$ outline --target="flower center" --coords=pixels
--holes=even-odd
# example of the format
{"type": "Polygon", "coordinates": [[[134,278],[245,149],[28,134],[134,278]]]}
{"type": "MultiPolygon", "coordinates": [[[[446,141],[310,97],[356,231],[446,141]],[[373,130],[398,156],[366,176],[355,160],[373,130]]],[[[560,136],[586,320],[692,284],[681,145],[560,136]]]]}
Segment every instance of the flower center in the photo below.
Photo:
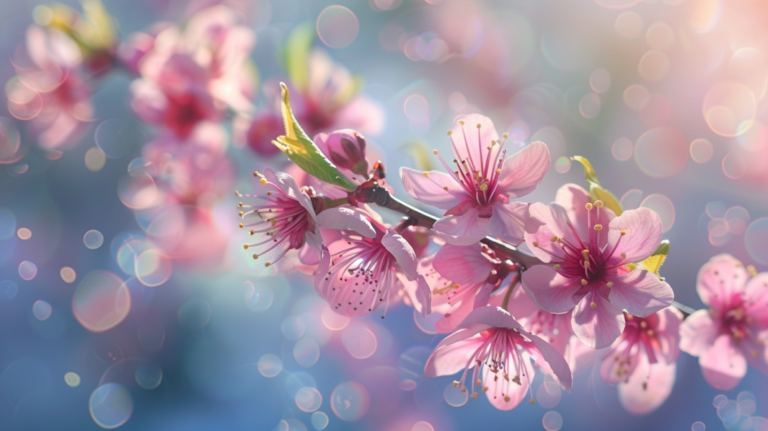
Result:
{"type": "Polygon", "coordinates": [[[731,334],[734,338],[739,339],[745,338],[747,335],[747,325],[751,320],[741,302],[740,300],[737,304],[735,304],[722,315],[722,323],[724,331],[731,334]]]}

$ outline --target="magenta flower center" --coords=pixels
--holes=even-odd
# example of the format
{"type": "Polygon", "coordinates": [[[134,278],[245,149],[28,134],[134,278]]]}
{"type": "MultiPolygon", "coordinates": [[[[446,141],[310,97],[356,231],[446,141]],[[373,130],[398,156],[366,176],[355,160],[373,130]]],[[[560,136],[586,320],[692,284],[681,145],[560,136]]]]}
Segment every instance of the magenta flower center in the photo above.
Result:
{"type": "MultiPolygon", "coordinates": [[[[495,195],[497,190],[506,152],[503,147],[508,135],[504,134],[502,142],[494,141],[483,143],[481,137],[481,125],[477,124],[477,140],[478,144],[477,153],[473,155],[475,149],[471,149],[463,121],[461,122],[464,145],[467,157],[463,158],[451,131],[447,132],[451,140],[454,157],[453,162],[456,166],[455,171],[438,155],[441,162],[445,168],[463,188],[469,196],[473,196],[479,206],[486,206],[504,197],[495,195]],[[495,151],[497,157],[492,159],[493,150],[496,145],[499,145],[499,149],[495,151]]],[[[489,212],[486,217],[491,217],[489,212]]]]}
{"type": "Polygon", "coordinates": [[[734,338],[739,339],[745,338],[748,334],[748,325],[752,319],[748,315],[743,302],[740,296],[736,295],[736,297],[732,299],[721,313],[721,329],[723,333],[731,334],[734,338]]]}
{"type": "Polygon", "coordinates": [[[644,350],[648,358],[649,363],[653,364],[658,362],[657,355],[661,348],[658,338],[657,327],[659,323],[659,319],[657,315],[653,314],[645,318],[641,318],[625,313],[626,326],[620,337],[617,346],[610,350],[603,359],[607,358],[609,355],[613,355],[613,360],[616,361],[616,372],[619,377],[626,377],[634,370],[633,363],[640,350],[644,350]]]}

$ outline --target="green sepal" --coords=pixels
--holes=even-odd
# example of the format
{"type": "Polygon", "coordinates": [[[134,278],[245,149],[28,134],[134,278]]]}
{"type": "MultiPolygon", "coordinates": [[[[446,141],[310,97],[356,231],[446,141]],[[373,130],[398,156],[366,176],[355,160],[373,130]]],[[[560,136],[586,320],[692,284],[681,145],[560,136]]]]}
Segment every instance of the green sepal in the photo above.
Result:
{"type": "Polygon", "coordinates": [[[572,160],[579,162],[584,166],[585,178],[589,187],[589,193],[592,201],[600,200],[603,202],[604,206],[612,210],[618,217],[623,211],[619,201],[613,193],[601,186],[597,175],[590,162],[586,158],[579,156],[573,156],[572,160]]]}
{"type": "Polygon", "coordinates": [[[309,58],[315,35],[315,26],[310,22],[306,22],[299,25],[292,30],[288,36],[282,54],[282,60],[287,74],[293,86],[301,92],[306,91],[309,85],[309,58]]]}

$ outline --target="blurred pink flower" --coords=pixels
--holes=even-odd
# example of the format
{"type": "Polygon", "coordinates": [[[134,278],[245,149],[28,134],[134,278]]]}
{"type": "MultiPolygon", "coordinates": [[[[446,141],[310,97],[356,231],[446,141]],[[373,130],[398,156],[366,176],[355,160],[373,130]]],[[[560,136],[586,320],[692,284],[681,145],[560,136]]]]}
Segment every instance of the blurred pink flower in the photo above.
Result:
{"type": "Polygon", "coordinates": [[[422,172],[407,168],[401,168],[400,172],[406,191],[418,200],[446,211],[444,217],[434,224],[434,230],[444,234],[447,241],[460,245],[468,245],[490,235],[512,243],[520,243],[524,235],[524,223],[528,216],[528,204],[510,200],[530,194],[540,183],[550,168],[549,150],[544,143],[535,142],[505,160],[506,152],[503,148],[507,138],[506,133],[501,141],[490,119],[477,113],[458,118],[450,133],[456,172],[440,156],[440,160],[449,174],[437,171],[422,172]]]}
{"type": "MultiPolygon", "coordinates": [[[[365,135],[375,135],[381,132],[384,126],[384,110],[379,104],[359,93],[359,80],[353,77],[346,68],[334,62],[327,53],[319,49],[314,49],[309,56],[309,83],[305,86],[300,86],[293,82],[288,85],[291,96],[291,107],[296,118],[308,135],[312,137],[319,133],[339,129],[353,129],[365,135]]],[[[274,155],[271,141],[284,132],[281,126],[279,131],[267,126],[274,123],[264,114],[239,122],[240,139],[244,139],[251,148],[259,154],[267,156],[274,155]]],[[[281,116],[279,108],[281,99],[278,82],[272,79],[263,85],[265,100],[265,111],[280,120],[281,116]]]]}
{"type": "Polygon", "coordinates": [[[314,140],[322,152],[327,155],[332,162],[344,173],[350,176],[358,175],[367,178],[369,171],[369,165],[366,159],[366,142],[364,137],[358,132],[352,129],[340,129],[329,134],[325,133],[321,133],[315,136],[314,140]]]}
{"type": "Polygon", "coordinates": [[[244,219],[252,215],[256,216],[255,222],[239,224],[241,228],[249,227],[251,235],[257,235],[258,242],[243,245],[245,249],[254,251],[253,258],[257,259],[261,256],[267,255],[269,260],[264,266],[270,266],[279,260],[291,249],[299,250],[299,260],[306,265],[318,264],[321,258],[323,245],[319,227],[330,229],[351,229],[357,234],[367,237],[375,237],[374,229],[366,217],[359,212],[347,207],[338,207],[322,210],[322,200],[313,200],[314,192],[310,189],[300,189],[290,175],[283,173],[274,173],[268,168],[264,174],[254,173],[260,180],[260,186],[266,191],[260,195],[244,195],[261,199],[263,203],[251,206],[240,204],[240,208],[253,208],[246,211],[241,211],[240,216],[244,219]]]}
{"type": "Polygon", "coordinates": [[[768,336],[768,273],[760,273],[751,277],[740,261],[727,254],[720,254],[709,260],[698,272],[697,290],[702,301],[711,308],[707,310],[698,310],[686,319],[680,329],[681,338],[680,347],[683,351],[698,357],[704,378],[712,387],[724,391],[733,389],[745,375],[748,363],[764,374],[768,374],[768,351],[766,347],[768,336]]]}
{"type": "Polygon", "coordinates": [[[662,223],[658,214],[646,208],[625,211],[618,218],[598,200],[593,207],[586,191],[575,185],[566,185],[558,192],[557,201],[565,204],[568,210],[556,202],[549,205],[535,203],[530,206],[530,216],[541,224],[530,222],[525,236],[527,245],[543,262],[555,264],[534,266],[523,273],[522,283],[531,298],[540,308],[553,313],[565,313],[573,309],[572,328],[580,340],[595,349],[606,347],[622,334],[625,322],[622,310],[642,318],[672,304],[674,294],[671,287],[651,272],[641,269],[628,272],[622,267],[629,263],[639,263],[654,253],[662,239],[662,223]]]}
{"type": "Polygon", "coordinates": [[[638,415],[650,413],[664,403],[671,393],[675,381],[676,367],[675,361],[679,355],[679,329],[683,315],[677,310],[669,307],[643,318],[625,314],[626,325],[622,334],[602,357],[600,371],[602,379],[609,383],[618,384],[619,400],[628,412],[638,415]]]}
{"type": "Polygon", "coordinates": [[[32,126],[39,134],[38,141],[41,147],[48,149],[56,149],[65,148],[74,144],[84,131],[88,122],[92,120],[93,109],[90,101],[91,91],[80,71],[82,60],[79,48],[69,37],[59,30],[46,29],[33,25],[28,28],[26,35],[27,52],[32,64],[28,67],[16,67],[19,80],[10,82],[6,87],[8,98],[8,109],[14,117],[24,120],[32,120],[32,126]]]}
{"type": "MultiPolygon", "coordinates": [[[[572,375],[568,365],[560,353],[539,337],[529,333],[506,311],[498,307],[487,306],[473,310],[460,325],[460,329],[447,337],[439,343],[427,361],[424,374],[428,377],[451,375],[464,370],[460,380],[453,383],[463,391],[467,390],[467,378],[472,398],[478,397],[478,391],[484,392],[493,406],[501,410],[510,410],[519,404],[531,387],[535,374],[534,368],[531,364],[532,359],[545,373],[555,377],[563,388],[570,390],[572,385],[572,375]]],[[[531,404],[533,399],[531,390],[531,404]]]]}
{"type": "MultiPolygon", "coordinates": [[[[417,270],[417,259],[412,247],[400,234],[376,221],[370,220],[376,235],[367,237],[341,231],[341,238],[333,232],[322,231],[324,244],[328,244],[316,273],[314,283],[316,290],[330,305],[336,313],[348,316],[358,317],[374,312],[383,301],[386,309],[403,286],[402,278],[408,281],[418,281],[417,295],[421,304],[429,304],[430,292],[426,280],[417,270]]],[[[422,308],[422,314],[428,314],[431,308],[427,306],[422,308]]]]}

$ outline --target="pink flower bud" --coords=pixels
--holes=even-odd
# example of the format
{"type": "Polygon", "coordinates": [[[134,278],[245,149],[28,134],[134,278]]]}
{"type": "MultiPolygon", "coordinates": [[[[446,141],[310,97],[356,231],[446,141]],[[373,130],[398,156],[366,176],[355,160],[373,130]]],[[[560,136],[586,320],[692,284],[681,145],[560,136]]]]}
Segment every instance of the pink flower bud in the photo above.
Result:
{"type": "Polygon", "coordinates": [[[315,140],[319,147],[330,159],[335,164],[340,168],[349,170],[358,175],[367,176],[369,169],[368,163],[365,157],[365,151],[366,145],[365,138],[357,131],[350,129],[341,129],[328,134],[323,133],[316,136],[315,140]]]}
{"type": "Polygon", "coordinates": [[[246,139],[250,148],[260,155],[268,157],[274,156],[280,152],[279,148],[272,144],[272,140],[285,133],[285,131],[282,119],[269,112],[258,115],[254,118],[246,134],[246,139]]]}

